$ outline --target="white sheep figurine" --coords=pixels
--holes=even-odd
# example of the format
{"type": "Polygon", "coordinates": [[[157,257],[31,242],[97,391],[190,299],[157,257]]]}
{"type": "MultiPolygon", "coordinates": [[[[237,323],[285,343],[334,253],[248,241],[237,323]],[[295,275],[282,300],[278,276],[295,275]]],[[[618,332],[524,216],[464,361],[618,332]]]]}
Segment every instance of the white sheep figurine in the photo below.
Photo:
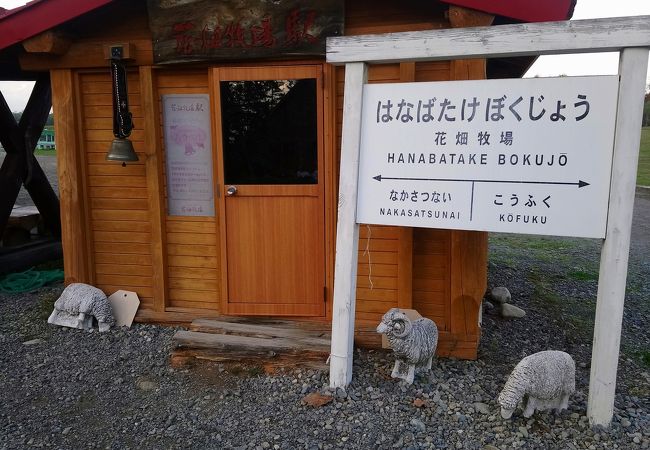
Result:
{"type": "Polygon", "coordinates": [[[378,333],[385,334],[396,358],[391,377],[405,380],[409,384],[413,383],[416,369],[430,370],[437,345],[438,337],[438,332],[436,324],[428,318],[420,318],[412,322],[403,311],[397,308],[393,308],[386,312],[377,328],[378,333]]]}
{"type": "Polygon", "coordinates": [[[567,409],[569,396],[575,391],[575,362],[569,354],[561,351],[543,351],[525,357],[515,366],[498,398],[498,402],[501,407],[501,414],[504,419],[510,418],[520,402],[522,402],[523,416],[528,418],[537,410],[556,409],[557,413],[563,409],[567,409]]]}
{"type": "Polygon", "coordinates": [[[94,317],[97,321],[100,332],[108,331],[115,322],[112,312],[111,306],[106,296],[101,290],[90,285],[79,283],[72,283],[64,289],[60,297],[56,301],[54,305],[54,310],[48,319],[48,323],[67,327],[90,330],[93,325],[93,319],[94,317]]]}

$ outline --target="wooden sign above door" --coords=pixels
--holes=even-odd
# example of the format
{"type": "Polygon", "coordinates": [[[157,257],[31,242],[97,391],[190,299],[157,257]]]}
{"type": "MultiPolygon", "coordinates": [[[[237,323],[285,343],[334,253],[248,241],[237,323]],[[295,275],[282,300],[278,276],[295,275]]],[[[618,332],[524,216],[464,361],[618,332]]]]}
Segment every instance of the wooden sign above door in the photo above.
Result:
{"type": "Polygon", "coordinates": [[[159,63],[169,63],[208,60],[234,60],[288,56],[317,56],[325,54],[325,37],[343,35],[344,0],[320,0],[314,3],[303,0],[228,0],[216,2],[209,0],[148,0],[149,20],[153,38],[154,62],[159,63]]]}

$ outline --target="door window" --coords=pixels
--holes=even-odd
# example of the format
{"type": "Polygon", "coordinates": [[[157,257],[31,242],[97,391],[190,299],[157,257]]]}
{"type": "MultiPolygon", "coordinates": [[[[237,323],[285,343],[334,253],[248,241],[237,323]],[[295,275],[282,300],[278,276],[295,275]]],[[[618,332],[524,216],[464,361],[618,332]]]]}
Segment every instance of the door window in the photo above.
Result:
{"type": "Polygon", "coordinates": [[[280,80],[220,81],[220,87],[224,166],[224,180],[226,184],[253,184],[257,185],[272,184],[318,184],[318,149],[316,79],[287,79],[280,80]]]}

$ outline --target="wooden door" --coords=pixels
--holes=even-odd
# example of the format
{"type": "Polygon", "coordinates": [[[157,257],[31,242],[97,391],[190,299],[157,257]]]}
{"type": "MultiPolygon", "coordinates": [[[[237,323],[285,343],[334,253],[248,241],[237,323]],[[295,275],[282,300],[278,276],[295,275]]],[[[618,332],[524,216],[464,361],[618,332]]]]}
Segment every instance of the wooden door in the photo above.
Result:
{"type": "Polygon", "coordinates": [[[221,242],[224,313],[235,315],[325,316],[325,303],[323,131],[322,67],[318,65],[272,67],[218,68],[213,71],[217,144],[217,171],[219,175],[221,242]]]}

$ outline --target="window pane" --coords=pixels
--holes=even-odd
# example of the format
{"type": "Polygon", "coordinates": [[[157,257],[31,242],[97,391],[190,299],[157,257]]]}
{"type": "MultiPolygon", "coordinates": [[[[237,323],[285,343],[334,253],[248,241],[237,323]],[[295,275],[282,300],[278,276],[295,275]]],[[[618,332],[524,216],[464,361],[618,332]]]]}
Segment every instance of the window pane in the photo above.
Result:
{"type": "Polygon", "coordinates": [[[314,184],[318,183],[317,144],[316,84],[315,79],[295,80],[225,81],[220,83],[225,180],[225,184],[314,184]]]}

